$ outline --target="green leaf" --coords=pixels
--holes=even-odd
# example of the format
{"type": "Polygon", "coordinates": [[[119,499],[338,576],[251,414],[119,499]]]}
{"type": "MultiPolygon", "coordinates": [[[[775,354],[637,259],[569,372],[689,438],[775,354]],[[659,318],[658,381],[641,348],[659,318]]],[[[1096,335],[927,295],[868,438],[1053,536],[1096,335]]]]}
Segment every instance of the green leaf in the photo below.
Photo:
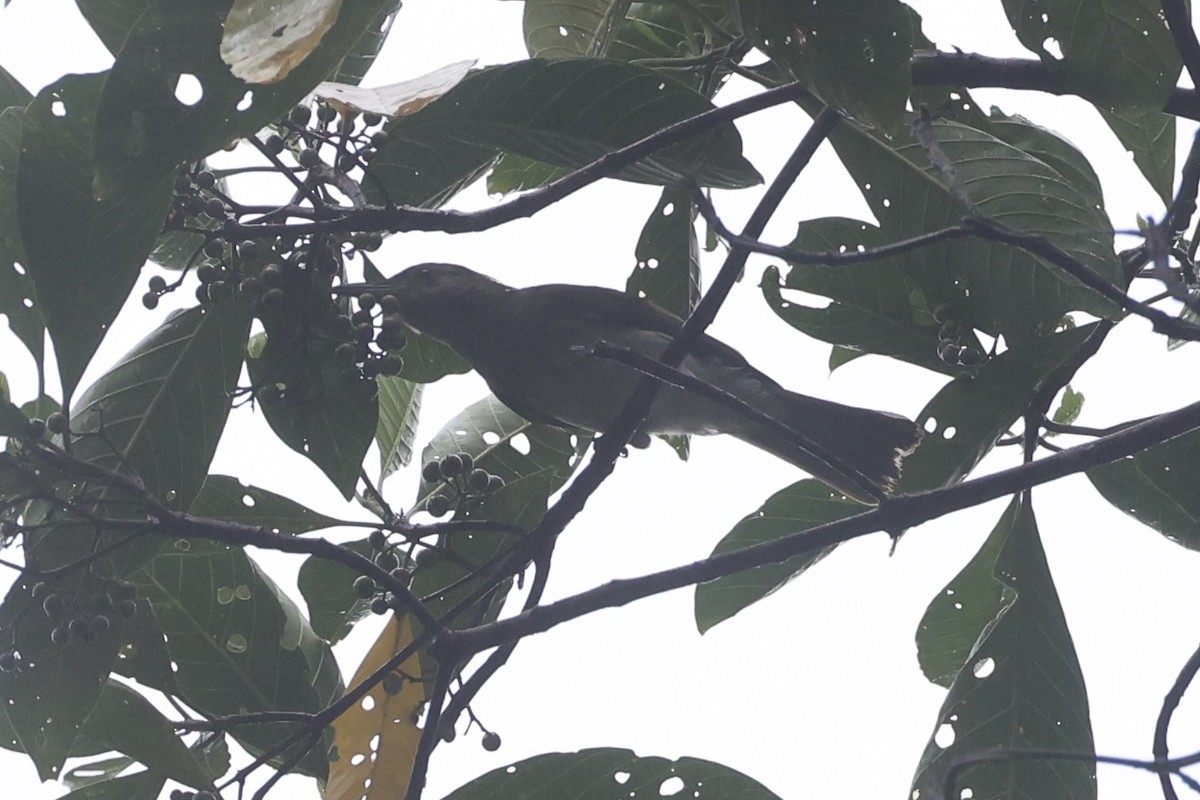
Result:
{"type": "Polygon", "coordinates": [[[114,667],[114,672],[133,679],[144,686],[175,696],[179,694],[170,652],[167,648],[164,634],[150,602],[144,596],[136,599],[137,611],[126,625],[123,645],[114,667]]]}
{"type": "Polygon", "coordinates": [[[144,696],[111,678],[105,684],[97,703],[79,736],[97,743],[100,752],[116,751],[129,756],[166,777],[197,789],[213,788],[213,777],[176,734],[172,725],[144,696]]]}
{"type": "Polygon", "coordinates": [[[362,188],[370,201],[379,204],[392,204],[434,209],[440,207],[459,192],[482,177],[498,156],[496,149],[463,141],[449,135],[447,126],[441,120],[424,117],[423,111],[393,120],[386,125],[387,141],[370,159],[362,188]]]}
{"type": "Polygon", "coordinates": [[[382,10],[393,7],[396,0],[365,0],[342,4],[336,24],[326,34],[317,48],[283,80],[269,85],[249,85],[231,74],[220,53],[227,3],[178,3],[173,0],[150,0],[114,5],[113,0],[79,0],[79,8],[115,57],[115,64],[106,83],[96,120],[97,186],[104,196],[127,175],[163,175],[183,162],[198,160],[240,138],[251,136],[280,117],[334,71],[348,53],[355,52],[363,34],[373,29],[382,10]],[[175,98],[178,80],[198,83],[202,96],[191,105],[175,98]]]}
{"type": "Polygon", "coordinates": [[[504,153],[493,165],[487,176],[487,190],[489,194],[498,194],[503,195],[542,187],[571,172],[567,168],[559,167],[512,153],[504,153]]]}
{"type": "Polygon", "coordinates": [[[209,475],[205,479],[201,489],[189,510],[192,515],[262,526],[276,533],[296,535],[338,525],[340,521],[314,511],[287,497],[242,482],[237,478],[221,475],[209,475]]]}
{"type": "MultiPolygon", "coordinates": [[[[469,75],[451,91],[410,117],[412,126],[422,126],[424,143],[443,137],[483,147],[507,151],[562,167],[579,168],[614,150],[637,141],[669,125],[713,109],[709,100],[678,81],[647,68],[595,58],[548,62],[534,60],[492,67],[469,75]]],[[[741,153],[741,138],[733,124],[726,123],[653,154],[619,172],[615,177],[642,183],[671,184],[689,179],[717,188],[740,188],[756,184],[762,179],[741,153]]]]}
{"type": "Polygon", "coordinates": [[[1104,498],[1116,508],[1155,530],[1173,542],[1189,549],[1200,550],[1200,494],[1196,491],[1200,483],[1200,430],[1195,430],[1149,448],[1135,455],[1088,470],[1088,478],[1104,498]]]}
{"type": "Polygon", "coordinates": [[[0,314],[6,318],[9,327],[34,358],[40,371],[44,357],[45,323],[37,297],[35,285],[24,264],[25,260],[20,234],[20,214],[17,193],[20,137],[26,111],[19,108],[9,108],[0,112],[0,227],[5,233],[0,239],[0,314]]]}
{"type": "Polygon", "coordinates": [[[1165,205],[1169,206],[1173,198],[1176,128],[1176,121],[1174,117],[1156,110],[1140,110],[1128,108],[1108,109],[1098,108],[1105,121],[1127,151],[1131,153],[1135,164],[1165,205]]]}
{"type": "MultiPolygon", "coordinates": [[[[339,563],[315,556],[309,556],[301,565],[298,577],[298,587],[307,605],[309,617],[314,632],[330,644],[335,644],[350,633],[356,623],[370,614],[370,599],[363,600],[354,591],[353,582],[361,573],[339,563]]],[[[345,543],[341,547],[369,558],[373,553],[367,539],[345,543]]]]}
{"type": "MultiPolygon", "coordinates": [[[[772,495],[758,510],[744,518],[721,539],[711,555],[735,551],[752,545],[774,540],[865,511],[863,506],[832,491],[819,481],[806,478],[772,495]]],[[[694,611],[698,631],[703,634],[716,625],[778,590],[830,553],[835,545],[801,553],[782,562],[771,564],[698,585],[695,592],[694,611]]]]}
{"type": "MultiPolygon", "coordinates": [[[[21,658],[37,668],[0,673],[0,704],[4,709],[20,749],[32,758],[42,781],[57,778],[65,759],[71,754],[77,737],[99,699],[122,642],[125,619],[115,614],[111,616],[109,629],[86,642],[74,634],[64,645],[51,642],[51,631],[60,623],[41,611],[42,600],[32,598],[33,580],[23,573],[10,588],[0,608],[0,624],[20,645],[21,658]]],[[[96,590],[76,573],[56,583],[54,588],[69,600],[90,598],[96,590]]]]}
{"type": "Polygon", "coordinates": [[[113,779],[134,764],[135,760],[126,756],[118,756],[111,758],[98,760],[72,768],[63,774],[61,782],[68,788],[74,790],[113,779]]]}
{"type": "Polygon", "coordinates": [[[1081,413],[1085,398],[1083,394],[1074,390],[1069,384],[1065,389],[1059,406],[1053,414],[1052,418],[1054,422],[1061,424],[1072,424],[1077,420],[1081,413]]]}
{"type": "Polygon", "coordinates": [[[375,382],[362,377],[356,370],[346,371],[332,358],[332,350],[314,353],[304,346],[299,346],[286,335],[269,335],[260,356],[247,361],[251,381],[257,387],[275,386],[275,392],[259,392],[260,406],[273,431],[289,447],[305,456],[323,471],[345,498],[352,498],[365,455],[373,439],[378,413],[375,382]]]}
{"type": "Polygon", "coordinates": [[[375,437],[380,453],[380,485],[391,474],[411,461],[416,436],[418,416],[420,411],[423,385],[398,377],[380,376],[377,380],[379,391],[379,418],[375,437]]]}
{"type": "Polygon", "coordinates": [[[1022,45],[1039,56],[1046,67],[1059,83],[1107,104],[1153,110],[1160,110],[1174,87],[1182,66],[1178,50],[1162,16],[1158,0],[1125,0],[1115,3],[1097,3],[1090,0],[1061,0],[1048,4],[1033,0],[1004,0],[1005,12],[1022,45]]]}
{"type": "Polygon", "coordinates": [[[19,407],[7,400],[0,400],[0,436],[24,436],[28,433],[30,419],[23,413],[19,407]]]}
{"type": "Polygon", "coordinates": [[[860,351],[838,345],[831,348],[828,364],[830,374],[838,368],[866,354],[860,351]]]}
{"type": "Polygon", "coordinates": [[[630,0],[526,0],[523,18],[523,31],[527,49],[531,57],[553,59],[580,57],[596,57],[605,55],[614,32],[622,23],[631,4],[630,0]]]}
{"type": "Polygon", "coordinates": [[[375,19],[348,50],[335,69],[330,73],[328,80],[338,83],[358,85],[374,62],[386,40],[401,4],[401,0],[392,0],[380,8],[375,19]]]}
{"type": "Polygon", "coordinates": [[[82,394],[71,416],[73,430],[86,434],[75,443],[75,455],[85,461],[116,471],[133,471],[151,493],[173,508],[188,509],[202,486],[225,423],[241,369],[250,320],[247,312],[233,302],[189,309],[171,316],[82,394]]]}
{"type": "Polygon", "coordinates": [[[700,293],[699,247],[694,227],[695,209],[688,192],[682,188],[667,187],[643,227],[635,249],[636,266],[626,283],[626,292],[643,298],[681,318],[686,318],[699,301],[700,293]]]}
{"type": "Polygon", "coordinates": [[[791,3],[786,0],[740,0],[739,7],[746,36],[775,62],[811,88],[826,104],[843,110],[852,116],[890,130],[898,130],[911,87],[913,28],[907,7],[896,0],[841,0],[835,3],[791,3]]]}
{"type": "MultiPolygon", "coordinates": [[[[1032,508],[1016,497],[975,558],[930,605],[916,636],[926,674],[944,684],[954,661],[961,660],[939,715],[938,732],[932,737],[920,762],[913,788],[922,795],[941,796],[946,770],[965,756],[1001,749],[1025,749],[1076,752],[1086,757],[1094,753],[1085,683],[1042,547],[1032,508]]],[[[1002,761],[962,770],[950,797],[969,786],[974,797],[1053,797],[1086,800],[1096,797],[1095,766],[1087,761],[1045,760],[1002,761]]]]}
{"type": "MultiPolygon", "coordinates": [[[[1114,285],[1124,286],[1120,265],[1114,253],[1111,226],[1084,175],[1081,156],[1068,160],[1061,143],[1050,143],[1045,132],[1024,128],[1023,133],[1039,147],[1035,153],[1025,152],[991,134],[953,122],[934,122],[930,132],[979,213],[1025,233],[1044,236],[1114,285]]],[[[1070,276],[1014,248],[969,237],[921,248],[914,256],[922,260],[921,272],[942,282],[957,282],[955,295],[930,293],[929,303],[952,302],[961,319],[993,336],[1002,335],[1012,346],[1051,333],[1065,312],[1075,309],[1113,318],[1120,312],[1111,303],[1070,276]]],[[[964,215],[924,149],[908,136],[885,140],[849,122],[838,125],[829,138],[879,222],[883,241],[897,241],[957,224],[964,215]]],[[[1017,121],[1005,120],[1004,135],[1015,139],[1017,121]]],[[[865,265],[841,267],[854,272],[865,265]]]]}
{"type": "Polygon", "coordinates": [[[526,759],[507,767],[494,770],[464,785],[447,796],[445,800],[466,800],[483,797],[519,797],[523,800],[558,800],[568,797],[578,800],[598,800],[614,796],[614,783],[619,784],[621,796],[632,798],[661,797],[660,787],[682,782],[682,795],[743,800],[774,800],[777,796],[760,783],[733,769],[713,762],[687,757],[671,760],[659,757],[639,757],[633,751],[614,748],[595,748],[572,753],[549,753],[526,759]]]}
{"type": "Polygon", "coordinates": [[[94,125],[100,93],[106,82],[106,73],[87,76],[67,76],[42,91],[28,108],[21,132],[21,150],[17,181],[18,214],[25,266],[36,287],[41,310],[55,346],[65,397],[69,399],[98,345],[129,294],[161,228],[171,201],[171,179],[166,173],[152,174],[140,183],[124,183],[99,200],[94,193],[94,125]]]}
{"type": "Polygon", "coordinates": [[[166,777],[152,770],[146,770],[134,774],[92,784],[78,789],[60,797],[59,800],[156,800],[164,785],[166,777]]]}
{"type": "Polygon", "coordinates": [[[1093,324],[1067,330],[1007,351],[987,361],[973,378],[965,375],[953,380],[934,396],[917,417],[917,422],[927,431],[918,449],[905,460],[897,492],[904,493],[937,488],[959,481],[970,472],[993,447],[996,441],[1026,409],[1043,382],[1082,345],[1094,328],[1093,324]]]}
{"type": "MultiPolygon", "coordinates": [[[[342,693],[343,686],[330,648],[314,631],[296,606],[241,549],[226,549],[199,540],[180,539],[130,577],[142,595],[150,600],[165,635],[172,661],[179,666],[174,676],[185,702],[206,714],[221,715],[270,710],[317,712],[342,693]]],[[[253,753],[262,752],[296,729],[279,723],[239,726],[230,733],[253,753]]],[[[299,764],[302,772],[319,777],[325,775],[326,759],[318,747],[299,764]]]]}
{"type": "Polygon", "coordinates": [[[23,108],[32,101],[33,95],[9,72],[0,65],[0,113],[10,107],[18,107],[23,108]]]}
{"type": "MultiPolygon", "coordinates": [[[[431,441],[422,452],[421,464],[455,453],[465,452],[471,455],[476,466],[500,477],[507,483],[550,469],[551,480],[547,484],[547,497],[563,485],[579,462],[590,440],[583,435],[548,426],[530,423],[509,409],[493,396],[489,396],[468,407],[449,422],[431,441]]],[[[422,509],[430,496],[442,486],[441,481],[432,484],[422,478],[416,509],[422,509]]]]}

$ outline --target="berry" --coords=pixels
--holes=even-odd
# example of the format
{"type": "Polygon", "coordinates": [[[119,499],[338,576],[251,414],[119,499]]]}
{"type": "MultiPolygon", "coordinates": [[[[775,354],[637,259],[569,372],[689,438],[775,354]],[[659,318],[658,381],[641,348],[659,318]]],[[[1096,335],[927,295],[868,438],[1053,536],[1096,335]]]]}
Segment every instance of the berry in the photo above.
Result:
{"type": "Polygon", "coordinates": [[[333,120],[337,113],[331,106],[325,105],[320,105],[317,110],[317,116],[319,121],[327,123],[333,120]]]}
{"type": "Polygon", "coordinates": [[[469,473],[468,484],[472,490],[479,493],[486,492],[490,483],[491,475],[483,469],[474,469],[469,473]]]}
{"type": "Polygon", "coordinates": [[[234,289],[231,283],[224,281],[215,281],[209,285],[209,296],[211,300],[216,301],[226,300],[232,297],[234,293],[234,289]]]}
{"type": "Polygon", "coordinates": [[[39,440],[43,438],[46,430],[46,423],[41,419],[36,418],[29,420],[27,431],[27,437],[32,440],[39,440]]]}
{"type": "Polygon", "coordinates": [[[208,289],[208,285],[202,284],[196,289],[195,294],[196,300],[202,305],[207,303],[210,299],[208,289]]]}
{"type": "Polygon", "coordinates": [[[88,631],[93,636],[99,636],[106,632],[110,626],[110,620],[106,615],[100,614],[88,621],[88,631]]]}
{"type": "Polygon", "coordinates": [[[939,323],[945,323],[951,318],[952,312],[951,306],[947,303],[941,303],[934,307],[932,314],[935,321],[939,323]]]}
{"type": "Polygon", "coordinates": [[[427,504],[427,510],[433,517],[442,517],[450,510],[450,501],[447,496],[439,494],[430,498],[427,504]]]}
{"type": "Polygon", "coordinates": [[[373,596],[377,592],[377,587],[373,579],[366,575],[360,575],[353,581],[353,588],[355,595],[362,599],[367,599],[373,596]]]}
{"type": "Polygon", "coordinates": [[[64,603],[61,595],[57,594],[50,594],[43,601],[42,608],[47,617],[56,618],[60,616],[64,608],[64,603]]]}
{"type": "MultiPolygon", "coordinates": [[[[39,581],[33,585],[30,596],[34,599],[41,599],[46,593],[48,586],[45,582],[39,581]]],[[[15,533],[16,527],[14,523],[7,521],[0,522],[0,536],[7,538],[15,533]]]]}
{"type": "Polygon", "coordinates": [[[194,180],[195,185],[202,189],[210,189],[214,187],[216,183],[216,177],[213,172],[205,170],[197,173],[194,180]]]}
{"type": "Polygon", "coordinates": [[[370,609],[373,614],[380,615],[387,613],[391,608],[384,596],[377,596],[370,602],[370,609]]]}
{"type": "Polygon", "coordinates": [[[380,360],[378,368],[380,374],[388,376],[393,376],[397,375],[403,370],[404,362],[403,358],[397,353],[388,353],[380,360]]]}
{"type": "Polygon", "coordinates": [[[501,744],[501,739],[498,733],[492,732],[487,732],[482,739],[482,745],[485,750],[489,752],[494,752],[500,748],[501,744]]]}
{"type": "Polygon", "coordinates": [[[68,627],[72,634],[85,638],[90,637],[90,633],[88,621],[81,617],[77,617],[70,620],[68,627]]]}
{"type": "Polygon", "coordinates": [[[503,488],[506,484],[504,479],[497,475],[490,475],[488,485],[487,492],[491,493],[503,488]]]}
{"type": "Polygon", "coordinates": [[[306,169],[311,169],[317,166],[321,161],[320,157],[317,151],[311,148],[305,148],[299,152],[297,159],[299,164],[306,169]]]}
{"type": "Polygon", "coordinates": [[[382,310],[386,313],[392,313],[399,310],[399,300],[395,295],[389,294],[384,294],[379,300],[379,304],[382,310]]]}
{"type": "Polygon", "coordinates": [[[308,124],[311,119],[312,113],[311,109],[307,106],[303,105],[298,105],[291,110],[288,115],[289,121],[298,126],[304,126],[308,124]]]}
{"type": "Polygon", "coordinates": [[[385,692],[390,695],[395,695],[400,693],[403,687],[404,679],[400,676],[394,673],[388,673],[384,678],[382,682],[382,686],[385,692]]]}
{"type": "Polygon", "coordinates": [[[349,172],[358,166],[358,159],[353,155],[349,153],[344,153],[337,158],[337,168],[343,172],[349,172]]]}
{"type": "Polygon", "coordinates": [[[356,341],[362,344],[370,342],[374,335],[374,327],[369,321],[355,325],[354,334],[356,341]]]}
{"type": "Polygon", "coordinates": [[[193,184],[190,176],[184,175],[180,175],[175,178],[174,185],[174,190],[176,194],[183,194],[190,193],[193,189],[193,184]]]}
{"type": "Polygon", "coordinates": [[[382,551],[387,543],[387,537],[383,530],[377,529],[369,533],[368,542],[371,548],[376,551],[382,551]]]}
{"type": "Polygon", "coordinates": [[[150,278],[148,282],[148,287],[151,291],[158,292],[163,292],[166,288],[166,281],[162,276],[156,275],[150,278]]]}
{"type": "Polygon", "coordinates": [[[985,358],[984,354],[977,348],[969,346],[964,346],[958,354],[959,363],[964,366],[971,367],[979,366],[984,362],[985,358]]]}
{"type": "Polygon", "coordinates": [[[382,123],[382,115],[375,112],[364,112],[362,118],[364,125],[368,127],[373,127],[382,123]]]}
{"type": "Polygon", "coordinates": [[[55,627],[51,632],[50,637],[51,643],[58,645],[65,644],[71,637],[71,630],[66,625],[55,627]]]}
{"type": "MultiPolygon", "coordinates": [[[[206,284],[211,283],[216,277],[216,270],[214,266],[210,264],[202,264],[196,268],[196,276],[201,283],[206,284]]],[[[214,244],[210,241],[209,245],[214,244]]],[[[208,249],[208,244],[205,248],[208,249]]]]}
{"type": "Polygon", "coordinates": [[[134,616],[137,610],[136,600],[130,599],[119,600],[115,605],[115,610],[118,615],[127,618],[134,616]]]}
{"type": "Polygon", "coordinates": [[[370,292],[364,292],[358,296],[358,303],[360,308],[366,311],[368,311],[374,307],[377,303],[377,299],[376,295],[370,292]]]}
{"type": "Polygon", "coordinates": [[[957,363],[958,352],[959,348],[954,342],[942,342],[937,349],[938,358],[945,363],[949,364],[953,364],[957,363]]]}
{"type": "Polygon", "coordinates": [[[368,310],[360,309],[352,314],[350,318],[353,325],[360,325],[366,323],[370,323],[372,320],[372,316],[368,310]]]}
{"type": "Polygon", "coordinates": [[[355,362],[357,355],[357,349],[352,343],[342,343],[337,346],[334,351],[334,358],[340,363],[346,365],[350,365],[355,362]]]}
{"type": "Polygon", "coordinates": [[[54,412],[47,417],[46,422],[47,429],[53,434],[61,434],[66,433],[68,426],[68,421],[66,416],[60,412],[54,412]]]}
{"type": "Polygon", "coordinates": [[[5,652],[0,652],[0,672],[7,673],[11,673],[16,671],[18,667],[18,662],[16,654],[10,650],[5,652]]]}
{"type": "Polygon", "coordinates": [[[238,291],[243,294],[250,295],[260,295],[263,287],[260,279],[252,277],[246,277],[240,283],[238,287],[238,291]]]}
{"type": "Polygon", "coordinates": [[[263,284],[273,287],[279,286],[282,281],[283,275],[281,267],[275,263],[267,266],[262,270],[261,277],[263,284]]]}
{"type": "Polygon", "coordinates": [[[238,255],[245,261],[254,261],[261,253],[260,247],[258,243],[254,241],[244,241],[239,244],[237,248],[238,255]]]}
{"type": "Polygon", "coordinates": [[[271,288],[264,292],[262,296],[262,301],[265,308],[274,309],[282,308],[286,301],[286,296],[284,291],[279,288],[271,288]]]}
{"type": "MultiPolygon", "coordinates": [[[[4,520],[0,522],[0,540],[8,540],[15,536],[19,530],[17,524],[11,520],[4,520]]],[[[32,596],[36,599],[40,597],[39,588],[41,589],[41,593],[44,593],[46,586],[42,581],[34,585],[32,592],[32,596]]]]}
{"type": "Polygon", "coordinates": [[[440,464],[440,472],[443,477],[449,479],[454,478],[463,473],[464,464],[462,458],[456,454],[450,454],[441,459],[440,464]]]}
{"type": "Polygon", "coordinates": [[[383,148],[388,142],[389,137],[387,131],[378,131],[371,136],[370,140],[371,146],[378,150],[383,148]]]}
{"type": "Polygon", "coordinates": [[[941,325],[938,333],[939,339],[944,341],[956,339],[960,335],[962,328],[958,323],[952,320],[949,320],[941,325]]]}
{"type": "Polygon", "coordinates": [[[263,142],[265,149],[270,153],[274,155],[280,154],[285,149],[285,143],[283,138],[277,134],[271,134],[263,142]]]}
{"type": "Polygon", "coordinates": [[[215,219],[223,219],[226,213],[226,207],[224,201],[216,197],[211,197],[204,203],[204,213],[208,216],[215,219]]]}
{"type": "Polygon", "coordinates": [[[441,480],[441,475],[439,463],[435,460],[426,463],[422,469],[422,476],[425,481],[431,483],[441,480]]]}

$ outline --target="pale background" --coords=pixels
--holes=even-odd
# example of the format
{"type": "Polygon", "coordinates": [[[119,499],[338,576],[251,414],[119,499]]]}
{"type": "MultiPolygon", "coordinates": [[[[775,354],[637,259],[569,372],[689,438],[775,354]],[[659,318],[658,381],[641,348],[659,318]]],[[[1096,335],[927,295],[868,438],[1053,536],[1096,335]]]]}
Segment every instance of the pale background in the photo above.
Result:
{"type": "MultiPolygon", "coordinates": [[[[1000,501],[911,530],[891,559],[882,533],[848,544],[785,589],[700,638],[692,623],[691,593],[683,590],[591,616],[526,641],[473,705],[478,715],[504,738],[498,753],[482,751],[477,730],[437,750],[426,797],[437,798],[484,771],[539,753],[602,746],[630,747],[642,755],[703,757],[740,769],[786,798],[845,796],[892,799],[905,794],[944,693],[923,679],[916,664],[913,633],[927,603],[973,554],[1005,505],[1000,501]]],[[[1200,556],[1172,545],[1102,502],[1084,478],[1073,478],[1034,492],[1039,525],[1088,683],[1097,747],[1104,754],[1147,758],[1160,700],[1199,638],[1200,556]]],[[[618,576],[638,575],[705,557],[730,526],[798,475],[785,465],[736,441],[702,440],[686,465],[661,445],[624,460],[562,540],[547,597],[556,599],[618,576]]],[[[457,261],[519,285],[556,281],[621,286],[633,266],[636,234],[658,197],[655,189],[606,181],[531,219],[481,234],[393,236],[378,259],[387,275],[421,260],[457,261]]],[[[767,311],[754,285],[769,260],[757,256],[712,330],[792,389],[914,416],[945,379],[870,356],[827,374],[827,346],[803,339],[767,311]]],[[[478,58],[483,65],[523,59],[519,4],[479,0],[408,0],[367,85],[393,82],[461,59],[478,58]]],[[[1088,396],[1081,424],[1102,426],[1194,401],[1200,346],[1167,354],[1159,342],[1146,347],[1147,325],[1131,319],[1110,338],[1102,361],[1088,364],[1073,383],[1088,396]]],[[[104,70],[110,59],[68,1],[18,0],[0,13],[0,62],[35,92],[64,73],[104,70]]],[[[1162,207],[1094,111],[1084,103],[1037,94],[979,90],[975,97],[1059,131],[1084,150],[1100,174],[1108,209],[1118,229],[1135,227],[1135,215],[1162,216],[1162,207]]],[[[316,469],[275,441],[261,420],[247,410],[234,415],[212,470],[234,474],[334,514],[352,514],[316,469]]],[[[1026,56],[1009,30],[998,2],[912,1],[934,42],[997,56],[1026,56]]],[[[865,205],[826,147],[786,201],[765,239],[786,243],[799,219],[839,214],[871,219],[865,205]]],[[[769,180],[806,122],[788,107],[738,121],[751,159],[769,180]]],[[[485,389],[474,376],[443,381],[428,393],[421,442],[485,389]]],[[[102,346],[97,362],[108,365],[168,312],[142,310],[135,297],[102,346]]],[[[56,784],[41,785],[25,756],[0,751],[6,796],[40,800],[64,793],[56,784]]],[[[0,324],[0,361],[18,403],[33,398],[32,363],[0,324]]],[[[1157,793],[1153,777],[1101,766],[1101,799],[1157,793]]],[[[1200,749],[1200,718],[1191,697],[1184,702],[1172,740],[1176,753],[1200,749]]],[[[348,676],[374,635],[377,623],[366,623],[336,652],[348,676]]],[[[718,208],[736,229],[759,193],[717,193],[718,208]]],[[[391,478],[385,494],[398,506],[412,499],[412,471],[391,478]]],[[[316,797],[311,781],[277,788],[280,797],[316,797]]],[[[288,586],[299,561],[265,557],[288,586]]],[[[984,470],[1009,466],[1017,454],[1010,448],[985,461],[984,470]]],[[[489,202],[480,186],[455,203],[466,209],[489,202]]],[[[1178,137],[1185,148],[1195,128],[1189,122],[1178,137]]],[[[730,87],[722,103],[749,90],[730,87]]]]}

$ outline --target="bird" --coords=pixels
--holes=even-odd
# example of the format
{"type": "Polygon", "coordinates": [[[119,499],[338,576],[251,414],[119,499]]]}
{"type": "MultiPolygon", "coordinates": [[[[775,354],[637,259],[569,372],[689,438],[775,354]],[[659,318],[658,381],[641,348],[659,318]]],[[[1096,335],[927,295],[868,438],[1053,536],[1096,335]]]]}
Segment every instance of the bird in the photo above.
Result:
{"type": "MultiPolygon", "coordinates": [[[[530,422],[603,434],[612,424],[646,376],[623,361],[595,357],[599,343],[657,360],[684,325],[683,319],[633,294],[600,287],[560,284],[513,288],[469,268],[454,264],[424,263],[407,268],[380,285],[346,285],[343,290],[385,292],[395,296],[397,313],[407,326],[450,347],[483,378],[497,399],[530,422]]],[[[789,391],[752,365],[736,349],[705,333],[695,340],[676,370],[735,399],[727,404],[675,385],[662,385],[639,430],[647,434],[728,434],[766,451],[802,469],[848,497],[875,504],[895,487],[902,461],[920,442],[923,430],[903,416],[836,403],[789,391]]]]}

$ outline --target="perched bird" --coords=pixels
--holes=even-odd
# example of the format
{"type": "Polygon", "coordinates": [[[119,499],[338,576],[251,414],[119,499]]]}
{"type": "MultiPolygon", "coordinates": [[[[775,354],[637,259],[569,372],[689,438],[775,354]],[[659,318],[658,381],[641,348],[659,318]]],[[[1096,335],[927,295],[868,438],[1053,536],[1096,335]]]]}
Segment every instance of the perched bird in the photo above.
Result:
{"type": "MultiPolygon", "coordinates": [[[[448,345],[476,369],[502,403],[532,422],[604,432],[616,418],[645,376],[628,365],[596,357],[591,351],[600,341],[657,359],[681,328],[683,320],[643,299],[611,289],[571,285],[547,285],[515,289],[459,265],[423,264],[404,270],[375,289],[396,295],[401,318],[411,327],[448,345]]],[[[710,336],[702,334],[676,369],[724,391],[800,435],[790,437],[724,404],[671,385],[662,385],[641,429],[648,434],[729,434],[782,458],[850,496],[873,503],[892,486],[899,474],[900,460],[915,448],[923,433],[912,421],[900,416],[833,403],[789,391],[749,364],[738,351],[710,336]],[[862,480],[847,477],[845,465],[858,472],[881,491],[864,490],[862,480]],[[827,460],[797,444],[805,440],[834,458],[827,460]]]]}

